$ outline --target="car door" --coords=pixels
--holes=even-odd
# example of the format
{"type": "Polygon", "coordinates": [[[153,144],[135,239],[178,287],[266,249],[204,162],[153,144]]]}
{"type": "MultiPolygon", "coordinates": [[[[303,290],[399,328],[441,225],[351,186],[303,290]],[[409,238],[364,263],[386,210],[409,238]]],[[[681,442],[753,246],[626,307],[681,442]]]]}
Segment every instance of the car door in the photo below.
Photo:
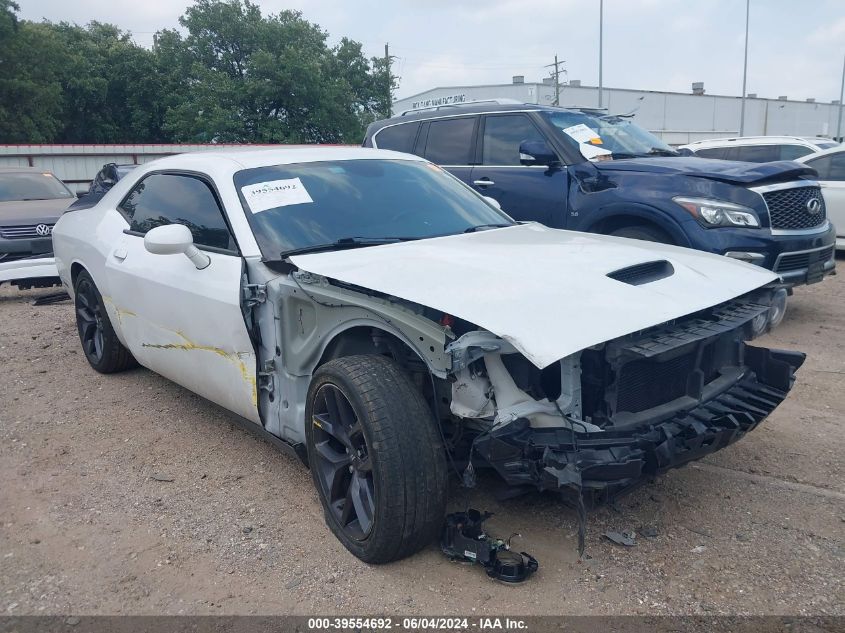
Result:
{"type": "Polygon", "coordinates": [[[210,179],[200,175],[170,172],[155,172],[145,176],[117,207],[131,225],[107,257],[106,274],[111,296],[103,297],[112,319],[117,320],[126,345],[141,364],[253,422],[260,423],[257,407],[256,378],[256,358],[241,308],[241,285],[243,262],[210,179]],[[196,246],[208,256],[211,264],[200,270],[184,255],[156,255],[145,250],[144,236],[150,229],[166,224],[183,224],[190,229],[196,246]]]}
{"type": "Polygon", "coordinates": [[[442,167],[466,183],[470,184],[475,151],[475,135],[479,117],[475,115],[433,120],[423,125],[417,140],[415,153],[442,167]]]}
{"type": "Polygon", "coordinates": [[[529,166],[520,164],[519,147],[523,141],[549,141],[527,115],[520,113],[509,114],[492,114],[484,116],[480,133],[481,139],[481,164],[472,169],[472,185],[479,193],[496,199],[504,211],[518,220],[535,221],[561,229],[565,224],[565,212],[567,204],[567,173],[565,167],[529,166]]]}
{"type": "Polygon", "coordinates": [[[805,162],[819,172],[819,180],[825,202],[828,217],[836,228],[836,235],[840,240],[845,238],[845,150],[825,155],[805,162]]]}

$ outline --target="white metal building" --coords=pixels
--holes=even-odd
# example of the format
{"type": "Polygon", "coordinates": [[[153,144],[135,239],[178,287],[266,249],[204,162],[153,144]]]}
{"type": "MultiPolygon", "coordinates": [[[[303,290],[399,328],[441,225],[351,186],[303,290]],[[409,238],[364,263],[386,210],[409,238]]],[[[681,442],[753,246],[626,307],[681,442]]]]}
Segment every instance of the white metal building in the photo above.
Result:
{"type": "MultiPolygon", "coordinates": [[[[680,93],[607,88],[603,89],[603,105],[610,113],[621,114],[635,111],[634,121],[653,132],[669,144],[678,145],[704,139],[739,135],[741,97],[704,94],[704,85],[696,82],[691,93],[680,93]]],[[[804,101],[789,100],[784,96],[774,99],[757,98],[750,94],[746,102],[745,135],[780,135],[833,137],[837,132],[838,101],[823,103],[808,99],[804,101]]],[[[478,100],[504,98],[535,104],[552,104],[556,98],[553,80],[527,84],[522,76],[515,76],[512,83],[492,85],[439,87],[396,101],[393,105],[394,115],[413,109],[478,100]]],[[[598,87],[581,85],[581,81],[574,80],[560,87],[560,106],[598,107],[598,87]]]]}

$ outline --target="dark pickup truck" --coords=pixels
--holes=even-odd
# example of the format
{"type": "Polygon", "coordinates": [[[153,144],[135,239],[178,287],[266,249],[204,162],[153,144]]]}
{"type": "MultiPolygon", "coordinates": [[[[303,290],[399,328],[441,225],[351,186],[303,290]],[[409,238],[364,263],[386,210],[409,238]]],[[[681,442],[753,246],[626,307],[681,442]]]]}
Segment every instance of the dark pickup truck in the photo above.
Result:
{"type": "Polygon", "coordinates": [[[720,254],[768,268],[779,274],[786,286],[815,283],[834,271],[835,231],[829,221],[814,169],[790,160],[760,164],[684,157],[653,135],[631,122],[630,118],[593,111],[524,104],[479,103],[414,112],[370,124],[363,145],[417,154],[437,163],[483,195],[493,199],[514,219],[537,221],[551,227],[663,242],[720,254]]]}

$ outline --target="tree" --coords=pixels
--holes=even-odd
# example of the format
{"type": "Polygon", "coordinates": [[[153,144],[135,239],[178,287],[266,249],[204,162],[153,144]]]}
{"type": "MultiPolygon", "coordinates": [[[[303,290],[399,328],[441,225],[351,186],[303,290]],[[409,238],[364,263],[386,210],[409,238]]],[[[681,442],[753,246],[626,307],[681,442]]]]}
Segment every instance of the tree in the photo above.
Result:
{"type": "Polygon", "coordinates": [[[258,6],[246,0],[197,0],[179,21],[189,34],[183,39],[173,32],[167,32],[168,56],[180,45],[182,53],[177,66],[185,75],[183,84],[188,87],[167,110],[165,127],[179,141],[306,143],[360,143],[365,125],[375,118],[383,107],[386,73],[366,60],[359,44],[345,38],[334,48],[327,47],[327,34],[294,10],[263,17],[258,6]]]}
{"type": "Polygon", "coordinates": [[[53,62],[57,54],[58,44],[50,31],[41,25],[17,21],[18,5],[10,0],[0,0],[0,140],[9,143],[39,143],[52,141],[61,126],[61,110],[62,98],[60,86],[55,82],[55,68],[53,62]]]}
{"type": "Polygon", "coordinates": [[[134,44],[129,33],[115,26],[94,21],[85,25],[17,20],[18,5],[12,0],[0,0],[0,142],[132,143],[180,141],[184,142],[359,143],[366,125],[386,111],[389,104],[387,87],[395,88],[395,80],[381,58],[366,59],[360,43],[344,38],[329,48],[327,33],[294,10],[266,16],[249,0],[196,0],[179,20],[186,34],[168,28],[157,33],[152,51],[134,44]]]}

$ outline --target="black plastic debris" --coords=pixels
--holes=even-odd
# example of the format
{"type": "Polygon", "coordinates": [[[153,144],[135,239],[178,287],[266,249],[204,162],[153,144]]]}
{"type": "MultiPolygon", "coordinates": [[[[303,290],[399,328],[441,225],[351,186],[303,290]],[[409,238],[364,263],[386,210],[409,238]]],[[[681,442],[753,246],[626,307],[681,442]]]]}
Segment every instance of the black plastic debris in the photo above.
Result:
{"type": "Polygon", "coordinates": [[[629,547],[636,546],[635,533],[629,532],[605,531],[604,537],[617,544],[629,547]]]}
{"type": "Polygon", "coordinates": [[[469,509],[465,512],[460,512],[447,515],[441,541],[441,550],[452,560],[481,564],[491,578],[509,583],[520,583],[524,581],[538,569],[538,561],[526,552],[511,551],[510,540],[518,534],[511,535],[506,541],[489,536],[483,529],[483,522],[493,515],[488,512],[482,513],[474,509],[469,509]]]}
{"type": "Polygon", "coordinates": [[[69,300],[70,296],[66,292],[62,291],[63,292],[52,293],[39,297],[32,302],[32,306],[39,306],[50,305],[69,300]]]}

